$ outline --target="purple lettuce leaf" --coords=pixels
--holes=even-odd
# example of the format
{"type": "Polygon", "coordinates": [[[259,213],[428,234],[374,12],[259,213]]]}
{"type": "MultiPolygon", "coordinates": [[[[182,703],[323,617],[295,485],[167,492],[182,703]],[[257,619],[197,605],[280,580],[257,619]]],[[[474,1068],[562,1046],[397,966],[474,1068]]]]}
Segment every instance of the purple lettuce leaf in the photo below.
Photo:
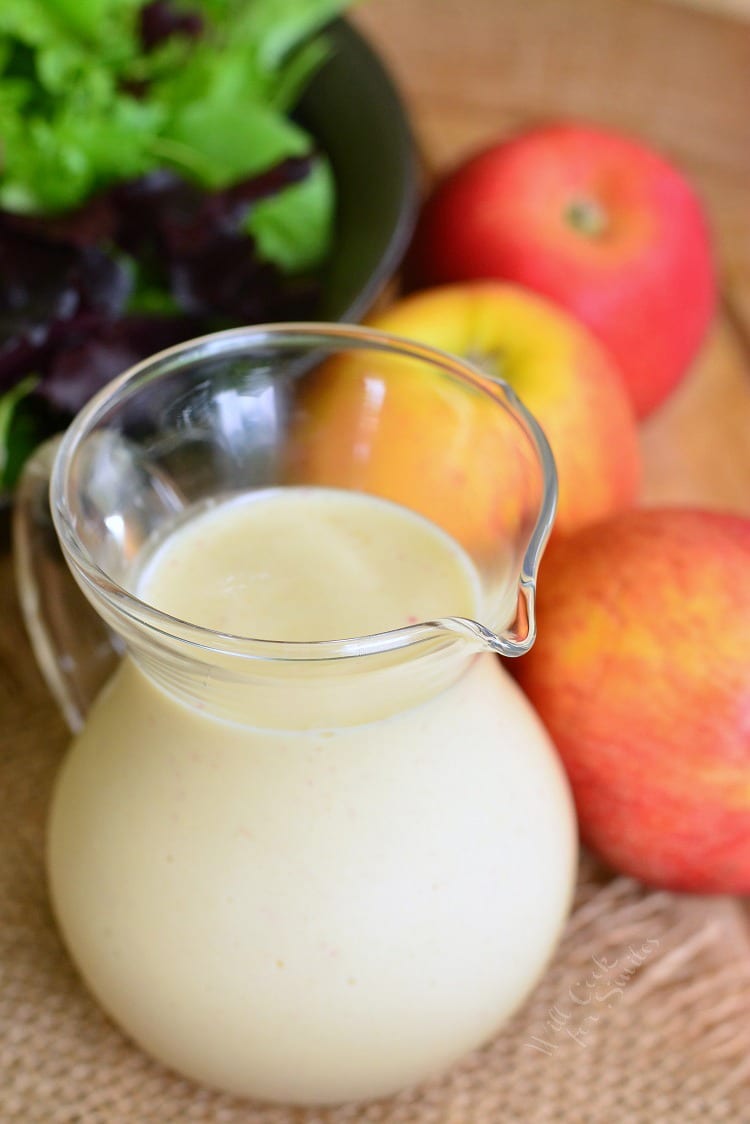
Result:
{"type": "Polygon", "coordinates": [[[313,316],[320,286],[312,279],[284,277],[277,267],[259,259],[253,238],[244,229],[245,218],[256,200],[266,198],[310,174],[310,158],[296,158],[222,191],[207,193],[167,171],[158,171],[108,190],[74,212],[52,218],[18,216],[0,212],[0,395],[31,372],[40,380],[32,396],[65,418],[75,413],[96,390],[132,364],[165,347],[216,328],[268,320],[313,316]],[[175,304],[176,314],[140,315],[129,309],[138,307],[134,278],[164,293],[165,305],[175,304]]]}
{"type": "Polygon", "coordinates": [[[193,39],[202,36],[204,29],[204,21],[198,12],[178,8],[168,0],[153,0],[141,8],[139,15],[139,31],[141,43],[146,51],[150,51],[173,36],[177,34],[193,39]]]}

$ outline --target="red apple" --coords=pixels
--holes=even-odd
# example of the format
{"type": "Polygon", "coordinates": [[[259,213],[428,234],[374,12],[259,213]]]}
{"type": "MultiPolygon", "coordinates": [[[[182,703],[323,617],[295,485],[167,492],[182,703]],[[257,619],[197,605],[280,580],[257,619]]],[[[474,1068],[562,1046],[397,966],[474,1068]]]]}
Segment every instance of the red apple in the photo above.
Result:
{"type": "Polygon", "coordinates": [[[608,130],[578,125],[556,125],[530,131],[486,150],[457,169],[440,184],[425,207],[415,239],[411,265],[416,284],[434,284],[492,277],[514,281],[556,301],[589,327],[610,352],[622,373],[639,417],[656,407],[680,380],[703,339],[715,305],[715,281],[707,222],[699,201],[685,178],[660,156],[641,143],[608,130]]]}
{"type": "MultiPolygon", "coordinates": [[[[359,488],[402,502],[437,522],[471,552],[481,554],[496,547],[498,535],[506,530],[511,534],[525,507],[522,473],[510,478],[508,419],[491,402],[444,380],[426,379],[423,367],[374,354],[354,354],[323,367],[306,386],[293,443],[296,459],[290,474],[297,481],[359,488]],[[378,382],[378,395],[371,394],[373,383],[378,382]]],[[[471,360],[479,368],[504,377],[544,428],[557,465],[560,493],[555,533],[566,533],[634,502],[640,482],[640,454],[633,411],[613,363],[590,333],[558,307],[519,287],[487,281],[436,288],[407,297],[374,318],[370,325],[471,360]]]]}
{"type": "Polygon", "coordinates": [[[656,886],[704,892],[750,893],[750,519],[690,509],[628,511],[552,545],[542,565],[537,606],[539,631],[536,647],[513,667],[521,684],[552,734],[572,783],[583,839],[619,870],[656,886]]]}

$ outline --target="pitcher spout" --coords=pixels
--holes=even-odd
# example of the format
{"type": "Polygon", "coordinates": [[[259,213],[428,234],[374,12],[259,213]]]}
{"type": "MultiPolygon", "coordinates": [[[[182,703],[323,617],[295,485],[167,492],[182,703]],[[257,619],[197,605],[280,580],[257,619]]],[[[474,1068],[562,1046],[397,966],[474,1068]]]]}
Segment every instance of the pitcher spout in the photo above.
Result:
{"type": "Polygon", "coordinates": [[[505,657],[516,658],[528,652],[536,639],[535,600],[535,581],[526,578],[519,583],[517,610],[512,622],[505,628],[495,631],[487,625],[472,619],[455,617],[445,618],[435,624],[442,633],[449,632],[478,651],[488,651],[505,657]]]}

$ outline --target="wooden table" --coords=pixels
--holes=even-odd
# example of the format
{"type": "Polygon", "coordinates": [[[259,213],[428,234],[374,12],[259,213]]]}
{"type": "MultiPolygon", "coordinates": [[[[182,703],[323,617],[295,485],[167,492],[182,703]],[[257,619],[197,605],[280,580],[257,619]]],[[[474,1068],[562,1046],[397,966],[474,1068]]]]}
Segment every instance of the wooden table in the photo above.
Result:
{"type": "MultiPolygon", "coordinates": [[[[676,501],[730,508],[750,515],[750,82],[750,24],[734,18],[647,0],[444,0],[371,0],[354,17],[387,58],[412,110],[417,135],[429,168],[439,172],[476,148],[525,123],[557,117],[582,117],[631,130],[658,145],[689,172],[708,204],[716,233],[724,294],[721,312],[701,359],[673,398],[643,426],[643,445],[647,468],[645,502],[676,501]]],[[[0,551],[0,747],[43,738],[63,750],[67,734],[36,669],[15,602],[10,555],[0,551]]]]}

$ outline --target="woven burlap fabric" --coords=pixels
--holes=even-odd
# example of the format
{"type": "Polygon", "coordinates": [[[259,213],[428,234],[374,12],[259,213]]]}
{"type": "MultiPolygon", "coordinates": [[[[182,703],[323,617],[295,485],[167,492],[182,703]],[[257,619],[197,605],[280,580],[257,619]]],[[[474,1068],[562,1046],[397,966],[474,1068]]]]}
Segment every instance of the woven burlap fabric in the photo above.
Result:
{"type": "Polygon", "coordinates": [[[81,986],[57,937],[47,902],[43,868],[43,829],[51,782],[60,750],[27,728],[22,744],[8,747],[0,763],[3,810],[0,820],[0,1120],[5,1124],[167,1124],[200,1121],[215,1124],[342,1124],[355,1121],[401,1124],[684,1124],[709,1121],[750,1124],[750,955],[744,916],[734,902],[647,892],[628,879],[605,880],[588,861],[582,867],[576,907],[555,960],[529,1002],[496,1039],[436,1080],[389,1101],[322,1111],[263,1107],[203,1089],[165,1070],[129,1043],[95,1006],[81,986]]]}

